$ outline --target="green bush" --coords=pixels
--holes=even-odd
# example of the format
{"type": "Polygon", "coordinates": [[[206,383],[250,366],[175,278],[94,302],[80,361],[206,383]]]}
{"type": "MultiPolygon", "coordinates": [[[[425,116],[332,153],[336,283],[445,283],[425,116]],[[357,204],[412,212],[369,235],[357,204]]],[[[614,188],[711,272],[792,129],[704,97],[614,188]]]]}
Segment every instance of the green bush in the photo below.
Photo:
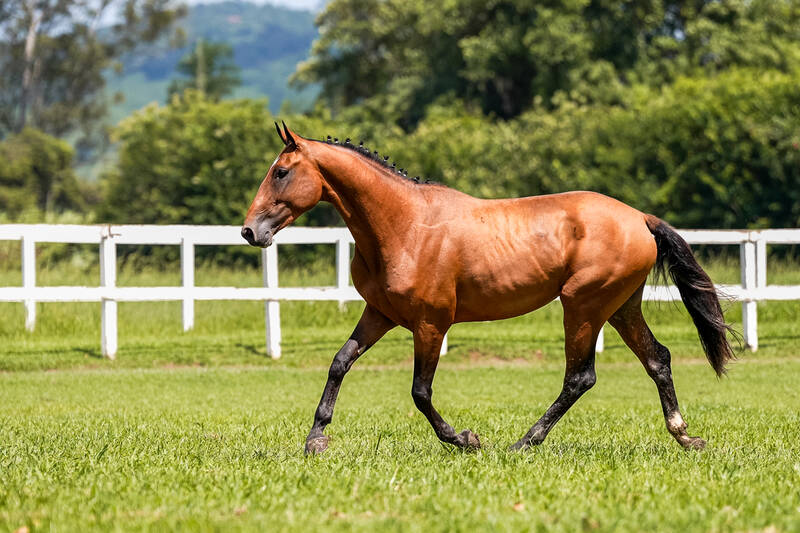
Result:
{"type": "Polygon", "coordinates": [[[193,91],[188,91],[181,96],[174,96],[168,106],[149,105],[121,122],[115,133],[119,146],[118,165],[104,177],[105,201],[98,211],[99,218],[104,222],[118,223],[185,224],[239,224],[259,183],[281,143],[277,136],[271,132],[272,118],[262,102],[245,100],[214,102],[193,91]]]}
{"type": "Polygon", "coordinates": [[[731,228],[736,227],[795,227],[800,225],[800,91],[800,75],[735,69],[711,78],[683,78],[661,89],[637,87],[627,92],[625,103],[619,106],[566,104],[554,111],[533,110],[512,121],[496,121],[454,106],[433,108],[410,136],[388,138],[386,144],[399,154],[398,161],[412,170],[475,195],[490,197],[534,195],[582,189],[603,192],[683,227],[731,228]]]}
{"type": "Polygon", "coordinates": [[[531,156],[516,161],[525,181],[533,186],[526,192],[535,193],[581,188],[604,192],[684,227],[728,228],[739,227],[794,227],[800,225],[800,151],[800,73],[785,74],[774,72],[761,73],[750,70],[733,70],[712,78],[681,78],[674,84],[661,89],[634,89],[626,106],[565,108],[551,115],[528,114],[520,120],[521,131],[530,131],[529,143],[520,151],[531,156]]]}
{"type": "Polygon", "coordinates": [[[74,151],[67,143],[33,128],[26,128],[21,133],[11,136],[0,142],[0,215],[6,220],[15,221],[26,213],[55,213],[70,210],[83,210],[86,206],[86,191],[83,191],[72,169],[74,151]]]}

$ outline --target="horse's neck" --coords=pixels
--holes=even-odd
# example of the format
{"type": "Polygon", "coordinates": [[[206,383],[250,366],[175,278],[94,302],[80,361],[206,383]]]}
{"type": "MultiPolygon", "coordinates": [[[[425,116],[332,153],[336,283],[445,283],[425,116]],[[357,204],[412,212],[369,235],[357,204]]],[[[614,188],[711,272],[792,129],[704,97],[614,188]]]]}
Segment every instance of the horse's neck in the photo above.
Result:
{"type": "Polygon", "coordinates": [[[356,154],[350,154],[341,149],[326,153],[319,161],[326,183],[323,199],[331,202],[340,214],[353,235],[356,245],[364,256],[375,261],[386,258],[387,250],[398,249],[393,243],[409,226],[414,224],[415,217],[419,210],[419,196],[414,187],[404,182],[402,178],[389,175],[375,164],[365,161],[356,154]]]}

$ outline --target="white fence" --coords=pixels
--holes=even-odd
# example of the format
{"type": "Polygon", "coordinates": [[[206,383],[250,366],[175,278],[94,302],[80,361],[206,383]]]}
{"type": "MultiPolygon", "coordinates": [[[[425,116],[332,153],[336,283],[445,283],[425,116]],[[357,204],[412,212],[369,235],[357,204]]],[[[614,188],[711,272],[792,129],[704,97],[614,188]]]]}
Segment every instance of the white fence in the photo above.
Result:
{"type": "MultiPolygon", "coordinates": [[[[286,228],[275,237],[275,245],[262,251],[263,287],[199,287],[194,284],[194,249],[200,245],[247,245],[240,235],[239,226],[138,226],[134,225],[94,226],[64,225],[0,225],[0,240],[21,240],[22,258],[22,287],[0,287],[0,301],[24,303],[26,311],[25,327],[32,331],[36,325],[36,302],[101,302],[101,345],[103,355],[113,359],[117,351],[117,301],[182,301],[183,330],[188,331],[194,326],[194,301],[199,300],[259,300],[265,302],[267,353],[274,358],[281,357],[279,301],[298,300],[356,301],[362,298],[349,283],[350,244],[354,241],[347,228],[286,228]],[[62,286],[58,287],[40,287],[36,285],[35,243],[79,243],[98,244],[100,257],[100,281],[97,287],[62,286]],[[116,245],[177,245],[181,247],[182,286],[160,287],[116,287],[116,245]],[[316,288],[280,287],[278,283],[278,247],[282,244],[314,244],[319,243],[336,244],[336,286],[316,288]]],[[[800,244],[800,229],[775,229],[758,231],[687,230],[679,232],[691,244],[720,244],[741,246],[741,285],[719,286],[725,293],[742,303],[745,344],[754,352],[758,347],[756,302],[762,300],[800,300],[800,286],[768,286],[766,272],[767,244],[800,244]]],[[[645,293],[646,300],[678,300],[680,296],[675,286],[647,286],[645,293]]],[[[598,338],[598,352],[603,350],[603,334],[598,338]]],[[[446,340],[441,353],[447,352],[446,340]]]]}

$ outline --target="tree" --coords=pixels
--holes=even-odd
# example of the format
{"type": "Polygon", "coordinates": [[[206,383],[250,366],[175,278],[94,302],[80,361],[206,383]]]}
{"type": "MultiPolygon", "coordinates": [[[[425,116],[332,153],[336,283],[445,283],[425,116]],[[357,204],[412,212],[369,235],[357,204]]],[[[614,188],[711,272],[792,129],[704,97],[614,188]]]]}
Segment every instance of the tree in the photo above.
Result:
{"type": "Polygon", "coordinates": [[[484,117],[453,105],[445,107],[433,106],[412,134],[383,140],[378,146],[389,150],[395,160],[412,171],[467,192],[488,197],[521,196],[584,189],[608,194],[637,208],[664,218],[679,227],[734,228],[795,227],[800,223],[800,75],[800,70],[791,73],[735,68],[715,76],[682,77],[661,89],[638,86],[629,94],[625,106],[565,104],[555,110],[534,109],[506,122],[484,117]]]}
{"type": "Polygon", "coordinates": [[[0,80],[0,138],[10,132],[20,132],[27,126],[33,126],[53,135],[61,136],[80,127],[87,131],[104,116],[107,106],[99,94],[105,85],[104,74],[122,54],[132,50],[139,44],[156,40],[184,10],[167,0],[0,0],[0,69],[4,73],[0,80]],[[109,25],[106,21],[113,17],[115,21],[109,25]]]}
{"type": "Polygon", "coordinates": [[[133,223],[237,224],[248,207],[250,200],[270,162],[280,150],[282,143],[274,133],[272,118],[262,102],[245,100],[214,102],[194,89],[173,97],[166,106],[151,105],[120,123],[114,135],[119,144],[118,166],[104,177],[105,201],[100,207],[99,217],[101,221],[133,223]]]}
{"type": "Polygon", "coordinates": [[[234,61],[233,51],[230,45],[223,43],[206,42],[202,39],[198,39],[192,52],[183,57],[178,64],[176,70],[188,79],[173,80],[168,89],[169,96],[182,92],[188,88],[196,89],[215,101],[231,94],[233,90],[241,84],[240,69],[234,61]]]}
{"type": "Polygon", "coordinates": [[[34,211],[49,213],[67,210],[82,210],[85,206],[85,199],[72,168],[73,150],[67,143],[31,128],[26,128],[21,133],[10,136],[0,143],[0,212],[12,219],[25,212],[34,211]]]}
{"type": "Polygon", "coordinates": [[[390,120],[410,131],[424,115],[428,106],[457,98],[485,114],[510,119],[539,104],[551,110],[567,102],[621,104],[623,89],[637,83],[656,87],[695,72],[718,72],[738,65],[789,70],[800,63],[800,0],[454,0],[435,4],[422,0],[332,0],[317,19],[320,34],[307,61],[300,64],[292,79],[295,84],[321,83],[321,98],[336,112],[357,112],[367,120],[390,120]]]}

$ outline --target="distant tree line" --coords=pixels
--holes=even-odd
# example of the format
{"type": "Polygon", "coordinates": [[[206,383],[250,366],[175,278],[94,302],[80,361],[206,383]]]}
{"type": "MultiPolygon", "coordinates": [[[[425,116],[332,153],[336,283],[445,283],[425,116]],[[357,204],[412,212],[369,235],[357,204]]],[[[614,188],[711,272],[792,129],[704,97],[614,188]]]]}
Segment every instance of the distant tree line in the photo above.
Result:
{"type": "Polygon", "coordinates": [[[0,138],[10,133],[20,133],[25,127],[34,127],[57,137],[80,131],[88,139],[107,111],[107,103],[101,94],[105,86],[104,70],[116,67],[119,58],[140,44],[153,41],[168,31],[172,22],[184,13],[184,8],[168,0],[0,0],[0,92],[0,138]],[[109,25],[107,18],[113,16],[115,21],[109,25]]]}
{"type": "MultiPolygon", "coordinates": [[[[800,0],[546,0],[455,0],[434,6],[420,0],[332,0],[318,18],[320,35],[308,60],[298,66],[293,83],[322,86],[318,107],[308,114],[282,113],[280,117],[302,134],[316,139],[328,135],[361,139],[415,173],[475,195],[487,197],[531,195],[585,188],[606,193],[682,227],[800,227],[800,14],[800,0]]],[[[165,105],[150,106],[123,120],[114,133],[119,158],[104,176],[92,208],[76,202],[64,208],[87,210],[93,220],[135,223],[238,224],[270,162],[282,146],[271,125],[274,119],[263,101],[219,99],[226,93],[207,90],[219,70],[207,63],[208,49],[197,49],[186,61],[184,81],[165,105]]],[[[329,206],[313,210],[299,223],[324,224],[339,223],[329,206]]],[[[15,178],[6,176],[0,160],[0,195],[15,178]]]]}

